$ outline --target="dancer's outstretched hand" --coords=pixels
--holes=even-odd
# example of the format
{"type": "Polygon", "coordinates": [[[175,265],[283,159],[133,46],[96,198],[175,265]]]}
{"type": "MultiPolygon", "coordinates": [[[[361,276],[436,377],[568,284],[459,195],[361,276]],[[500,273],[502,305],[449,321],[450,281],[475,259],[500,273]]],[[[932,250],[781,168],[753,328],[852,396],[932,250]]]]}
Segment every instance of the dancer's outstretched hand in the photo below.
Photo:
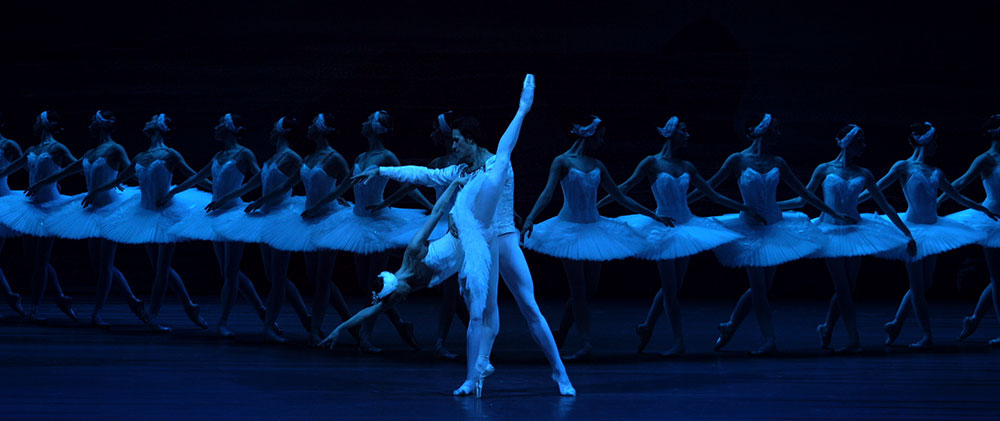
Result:
{"type": "Polygon", "coordinates": [[[87,195],[82,199],[81,204],[81,205],[85,208],[93,204],[94,200],[95,200],[93,195],[91,193],[87,193],[87,195]]]}
{"type": "Polygon", "coordinates": [[[41,185],[36,183],[32,185],[24,191],[24,195],[28,197],[32,197],[34,196],[40,191],[41,185]]]}
{"type": "Polygon", "coordinates": [[[203,209],[207,212],[211,212],[218,209],[223,205],[221,204],[228,202],[228,200],[224,200],[225,198],[218,200],[209,202],[203,209]]]}
{"type": "Polygon", "coordinates": [[[259,199],[255,201],[246,206],[247,207],[243,210],[247,213],[251,213],[261,208],[264,204],[261,200],[260,200],[259,199]]]}
{"type": "Polygon", "coordinates": [[[525,77],[521,94],[519,106],[519,111],[526,113],[531,109],[533,102],[535,87],[535,79],[534,75],[529,73],[525,77]]]}
{"type": "Polygon", "coordinates": [[[327,337],[318,344],[319,347],[324,347],[333,350],[334,346],[337,341],[339,334],[339,329],[334,329],[327,337]]]}
{"type": "Polygon", "coordinates": [[[533,229],[533,221],[525,221],[521,228],[520,232],[521,236],[521,241],[523,242],[531,236],[533,229]]]}
{"type": "Polygon", "coordinates": [[[379,175],[378,168],[377,166],[373,166],[364,170],[360,173],[351,177],[352,184],[360,182],[365,183],[369,181],[373,177],[379,175]]]}
{"type": "Polygon", "coordinates": [[[917,253],[917,245],[916,241],[912,238],[910,238],[907,244],[906,248],[906,252],[910,257],[914,257],[917,253]]]}

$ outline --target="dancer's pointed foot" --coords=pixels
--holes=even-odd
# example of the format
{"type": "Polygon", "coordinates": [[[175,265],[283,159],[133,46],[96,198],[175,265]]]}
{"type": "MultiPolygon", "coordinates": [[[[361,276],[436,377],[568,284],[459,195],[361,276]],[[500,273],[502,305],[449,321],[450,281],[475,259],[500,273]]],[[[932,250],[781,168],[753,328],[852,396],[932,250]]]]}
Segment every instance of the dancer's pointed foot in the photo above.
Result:
{"type": "Polygon", "coordinates": [[[931,336],[925,335],[921,340],[908,346],[910,349],[921,350],[929,349],[933,347],[933,340],[931,336]]]}
{"type": "Polygon", "coordinates": [[[234,334],[228,327],[225,323],[219,323],[216,327],[216,333],[221,337],[226,338],[230,338],[234,337],[234,334]]]}
{"type": "MultiPolygon", "coordinates": [[[[469,396],[476,392],[477,381],[473,380],[465,380],[458,388],[453,391],[453,396],[469,396]]],[[[481,387],[480,389],[480,396],[481,394],[481,387]]]]}
{"type": "Polygon", "coordinates": [[[592,356],[592,345],[589,343],[585,343],[583,347],[575,353],[564,357],[563,358],[564,361],[584,361],[589,360],[592,356]]]}
{"type": "Polygon", "coordinates": [[[145,310],[143,301],[136,298],[130,299],[128,305],[130,309],[142,323],[147,323],[150,321],[150,317],[145,310]]]}
{"type": "Polygon", "coordinates": [[[75,312],[72,308],[72,298],[64,295],[57,298],[57,304],[58,308],[66,314],[72,321],[77,322],[78,318],[75,312]]]}
{"type": "Polygon", "coordinates": [[[380,354],[384,351],[380,348],[375,346],[367,341],[362,341],[358,347],[361,352],[367,354],[380,354]]]}
{"type": "Polygon", "coordinates": [[[717,328],[719,332],[719,337],[718,337],[713,349],[715,351],[720,351],[732,338],[735,332],[735,327],[732,322],[726,322],[718,324],[717,328]]]}
{"type": "Polygon", "coordinates": [[[775,338],[766,338],[763,344],[756,350],[751,352],[751,354],[757,356],[772,355],[777,352],[775,338]]]}
{"type": "Polygon", "coordinates": [[[557,349],[561,349],[563,345],[567,338],[567,333],[557,329],[552,331],[553,336],[557,349]]]}
{"type": "Polygon", "coordinates": [[[401,338],[412,348],[417,351],[421,349],[416,339],[414,331],[414,325],[409,322],[400,322],[397,326],[397,331],[401,338]]]}
{"type": "Polygon", "coordinates": [[[686,352],[686,348],[683,341],[675,341],[675,345],[671,348],[665,352],[661,353],[660,356],[666,357],[670,357],[681,356],[686,352]]]}
{"type": "Polygon", "coordinates": [[[902,325],[893,321],[890,321],[883,326],[883,329],[887,332],[887,337],[885,341],[885,345],[891,345],[898,337],[902,329],[902,325]]]}
{"type": "Polygon", "coordinates": [[[820,337],[821,345],[821,349],[831,349],[831,346],[833,329],[829,328],[825,323],[817,326],[816,330],[820,337]]]}
{"type": "Polygon", "coordinates": [[[638,346],[637,353],[641,353],[650,341],[652,336],[653,331],[652,327],[644,323],[640,323],[635,326],[635,333],[640,337],[640,342],[638,346]]]}
{"type": "Polygon", "coordinates": [[[976,330],[980,324],[981,318],[977,318],[973,315],[974,316],[968,316],[963,319],[962,325],[962,329],[958,337],[958,341],[962,341],[973,334],[976,330]]]}
{"type": "Polygon", "coordinates": [[[260,320],[263,322],[266,322],[266,307],[262,306],[256,308],[256,311],[260,320]]]}
{"type": "Polygon", "coordinates": [[[26,313],[22,306],[21,301],[21,296],[16,293],[11,293],[7,298],[7,302],[10,307],[21,317],[25,317],[26,313]]]}
{"type": "Polygon", "coordinates": [[[202,329],[208,329],[209,327],[207,323],[200,315],[200,306],[196,304],[192,304],[185,306],[185,312],[186,314],[192,322],[202,329]]]}
{"type": "Polygon", "coordinates": [[[91,321],[92,325],[97,328],[103,329],[107,329],[111,327],[111,324],[103,320],[99,314],[95,313],[96,314],[92,314],[91,321]]]}
{"type": "Polygon", "coordinates": [[[572,397],[576,396],[576,391],[569,380],[568,376],[565,372],[559,373],[554,372],[552,375],[552,379],[556,382],[559,389],[559,394],[562,396],[572,397]]]}
{"type": "Polygon", "coordinates": [[[268,328],[263,331],[263,337],[265,341],[273,343],[282,344],[287,343],[287,339],[279,335],[272,329],[268,328]]]}
{"type": "Polygon", "coordinates": [[[29,311],[26,316],[25,316],[28,322],[36,324],[45,324],[49,321],[47,317],[38,313],[37,312],[37,306],[29,311]]]}
{"type": "Polygon", "coordinates": [[[172,330],[170,327],[160,324],[156,320],[152,320],[146,324],[147,329],[153,332],[158,333],[168,333],[172,330]]]}
{"type": "Polygon", "coordinates": [[[454,360],[458,358],[458,355],[446,349],[442,343],[438,342],[435,346],[434,351],[435,355],[439,358],[447,360],[454,360]]]}

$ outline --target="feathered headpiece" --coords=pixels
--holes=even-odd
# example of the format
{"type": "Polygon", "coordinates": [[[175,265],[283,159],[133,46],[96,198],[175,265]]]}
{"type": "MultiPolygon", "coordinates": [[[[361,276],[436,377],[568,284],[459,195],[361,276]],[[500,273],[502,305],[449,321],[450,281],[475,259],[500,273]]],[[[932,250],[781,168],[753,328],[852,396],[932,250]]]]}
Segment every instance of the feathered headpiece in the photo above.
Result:
{"type": "Polygon", "coordinates": [[[675,116],[671,116],[668,120],[664,126],[660,128],[657,128],[657,130],[664,138],[668,139],[672,138],[677,129],[679,123],[679,119],[675,116]]]}
{"type": "Polygon", "coordinates": [[[594,135],[602,120],[596,116],[592,115],[593,120],[589,125],[583,126],[578,124],[574,124],[570,132],[580,138],[585,138],[590,137],[594,135]]]}
{"type": "Polygon", "coordinates": [[[840,148],[844,148],[848,147],[861,132],[861,130],[859,126],[852,124],[852,129],[841,138],[837,139],[837,143],[840,148]]]}
{"type": "Polygon", "coordinates": [[[761,122],[751,130],[750,136],[755,138],[761,136],[766,133],[772,122],[772,117],[770,113],[765,113],[763,118],[761,122]]]}
{"type": "Polygon", "coordinates": [[[933,126],[930,122],[924,122],[923,125],[931,127],[925,133],[919,136],[914,136],[913,138],[915,142],[919,145],[923,146],[928,144],[933,138],[935,132],[935,128],[933,126]]]}

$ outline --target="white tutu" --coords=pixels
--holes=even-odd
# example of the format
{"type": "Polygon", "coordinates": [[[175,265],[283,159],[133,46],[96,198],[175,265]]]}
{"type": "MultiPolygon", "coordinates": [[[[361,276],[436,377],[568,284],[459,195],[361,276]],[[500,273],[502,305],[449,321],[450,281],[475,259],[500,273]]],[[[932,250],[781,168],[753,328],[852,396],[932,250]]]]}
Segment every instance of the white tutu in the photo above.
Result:
{"type": "Polygon", "coordinates": [[[737,214],[726,214],[716,218],[723,226],[743,235],[743,237],[716,247],[714,251],[720,263],[730,267],[766,267],[778,265],[805,257],[819,250],[826,241],[826,237],[820,229],[815,226],[805,214],[798,212],[782,212],[782,219],[767,225],[751,225],[737,214]]]}
{"type": "Polygon", "coordinates": [[[828,241],[817,251],[808,257],[817,258],[829,258],[874,255],[906,246],[909,240],[889,219],[873,214],[861,214],[859,224],[847,225],[840,225],[824,222],[819,218],[812,219],[814,224],[827,236],[828,241]]]}
{"type": "Polygon", "coordinates": [[[82,197],[73,200],[52,213],[47,224],[49,235],[62,238],[73,239],[81,239],[100,238],[105,220],[113,213],[127,200],[133,196],[139,194],[139,189],[135,187],[127,187],[122,191],[112,189],[109,196],[110,202],[100,206],[94,205],[84,208],[81,203],[82,197]]]}
{"type": "MultiPolygon", "coordinates": [[[[984,240],[988,234],[984,231],[980,230],[948,217],[938,217],[936,223],[930,224],[923,224],[908,222],[903,212],[898,214],[910,231],[917,244],[917,252],[915,256],[911,257],[906,253],[905,246],[879,254],[878,257],[906,261],[917,261],[929,256],[946,252],[964,246],[977,243],[984,240]]],[[[887,220],[887,216],[881,216],[887,220]]]]}
{"type": "Polygon", "coordinates": [[[350,207],[344,206],[337,207],[313,218],[306,219],[301,216],[305,201],[303,197],[298,206],[288,206],[269,215],[270,222],[262,228],[262,241],[272,247],[280,250],[296,252],[305,252],[318,250],[320,248],[313,239],[320,236],[329,230],[331,221],[337,221],[340,213],[350,212],[350,207]]]}
{"type": "MultiPolygon", "coordinates": [[[[3,184],[0,188],[0,192],[6,193],[2,196],[0,196],[0,215],[9,213],[4,202],[2,198],[12,194],[10,190],[5,188],[6,186],[6,180],[3,180],[3,184]]],[[[0,224],[0,238],[7,238],[16,237],[22,234],[11,229],[5,225],[0,224]]]]}
{"type": "Polygon", "coordinates": [[[51,235],[48,226],[52,215],[75,199],[83,198],[83,195],[69,196],[58,194],[50,200],[39,202],[23,195],[22,191],[15,191],[0,198],[0,206],[4,211],[0,218],[0,223],[10,229],[23,234],[42,237],[51,235]]]}
{"type": "Polygon", "coordinates": [[[421,228],[427,217],[421,209],[387,208],[379,210],[372,216],[357,215],[353,210],[353,205],[339,210],[322,222],[323,228],[314,238],[314,243],[318,247],[361,254],[370,254],[382,252],[390,249],[404,247],[408,244],[417,231],[421,228]]]}
{"type": "MultiPolygon", "coordinates": [[[[260,210],[250,213],[244,212],[244,207],[240,207],[233,210],[217,216],[212,227],[220,237],[222,241],[226,241],[250,243],[263,243],[263,235],[268,226],[275,223],[277,217],[288,210],[303,209],[304,203],[304,198],[300,196],[285,197],[280,203],[264,207],[260,210]]],[[[275,226],[275,230],[281,227],[275,226]]]]}
{"type": "Polygon", "coordinates": [[[742,236],[738,233],[728,229],[712,219],[699,217],[692,217],[684,223],[678,223],[673,227],[669,227],[649,217],[642,215],[629,215],[618,218],[640,232],[646,233],[648,248],[634,257],[650,260],[667,260],[690,256],[735,240],[742,236]]]}
{"type": "Polygon", "coordinates": [[[979,211],[971,209],[967,209],[947,216],[945,218],[965,225],[978,231],[986,234],[986,237],[977,243],[984,247],[996,248],[1000,246],[1000,222],[994,220],[985,214],[979,211]]]}
{"type": "Polygon", "coordinates": [[[208,193],[195,190],[187,190],[174,196],[166,206],[158,209],[150,209],[140,205],[142,194],[136,194],[121,203],[117,210],[107,217],[102,226],[101,237],[120,243],[127,244],[170,243],[186,240],[170,233],[171,228],[177,223],[194,211],[203,212],[199,206],[203,206],[209,201],[210,197],[208,193]]]}
{"type": "MultiPolygon", "coordinates": [[[[189,212],[178,222],[170,228],[168,233],[182,240],[194,240],[218,242],[223,242],[227,240],[213,228],[226,213],[242,212],[247,204],[241,200],[235,199],[232,205],[222,209],[218,209],[211,212],[205,212],[204,207],[210,202],[200,203],[193,203],[189,212]]],[[[206,198],[210,201],[211,197],[206,198]]]]}
{"type": "Polygon", "coordinates": [[[611,218],[600,216],[595,222],[587,223],[572,222],[557,216],[535,225],[529,237],[524,240],[523,246],[531,250],[558,258],[577,260],[598,261],[617,260],[635,256],[645,250],[647,245],[645,236],[624,221],[625,217],[611,218]]]}

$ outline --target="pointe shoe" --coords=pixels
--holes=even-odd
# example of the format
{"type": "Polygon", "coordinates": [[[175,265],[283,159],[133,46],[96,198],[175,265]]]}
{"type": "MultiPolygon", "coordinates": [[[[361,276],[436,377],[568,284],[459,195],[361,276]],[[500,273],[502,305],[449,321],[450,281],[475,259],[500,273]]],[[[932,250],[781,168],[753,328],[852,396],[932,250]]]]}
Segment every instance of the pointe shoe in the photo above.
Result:
{"type": "Polygon", "coordinates": [[[414,330],[414,325],[409,322],[400,322],[397,327],[397,331],[401,338],[412,348],[417,351],[421,349],[415,337],[414,330]]]}
{"type": "MultiPolygon", "coordinates": [[[[471,396],[476,390],[478,381],[466,380],[463,384],[453,391],[453,396],[471,396]]],[[[481,385],[479,385],[480,397],[481,395],[481,385]]]]}
{"type": "Polygon", "coordinates": [[[206,321],[200,316],[200,306],[196,304],[193,304],[189,306],[185,306],[185,312],[186,314],[192,322],[202,329],[208,329],[208,325],[206,321]]]}
{"type": "Polygon", "coordinates": [[[898,324],[891,322],[887,322],[883,327],[887,334],[887,337],[885,341],[886,346],[892,345],[892,344],[898,337],[901,331],[902,327],[898,324]]]}
{"type": "Polygon", "coordinates": [[[287,339],[279,335],[271,329],[265,329],[263,332],[263,337],[266,342],[281,344],[287,343],[287,339]]]}
{"type": "Polygon", "coordinates": [[[831,349],[832,335],[833,331],[825,324],[819,324],[816,329],[817,333],[820,335],[821,347],[823,349],[831,349]]]}
{"type": "Polygon", "coordinates": [[[494,373],[495,369],[493,365],[488,362],[485,367],[483,367],[479,376],[475,384],[475,392],[477,399],[481,398],[482,394],[482,390],[485,378],[489,376],[494,373]]]}
{"type": "Polygon", "coordinates": [[[735,328],[731,322],[727,322],[723,323],[720,323],[717,328],[720,332],[716,342],[713,349],[715,351],[720,351],[732,338],[735,332],[735,328]]]}
{"type": "Polygon", "coordinates": [[[635,326],[635,332],[640,338],[640,342],[637,349],[637,353],[641,353],[651,340],[653,329],[647,325],[640,323],[635,326]]]}
{"type": "Polygon", "coordinates": [[[458,356],[457,354],[451,352],[439,343],[435,346],[434,351],[435,355],[439,358],[447,360],[456,360],[458,356]]]}
{"type": "Polygon", "coordinates": [[[552,380],[556,382],[559,389],[559,395],[567,397],[576,397],[576,390],[572,385],[567,377],[560,382],[560,376],[554,373],[552,376],[552,380]]]}
{"type": "Polygon", "coordinates": [[[929,337],[926,336],[919,341],[915,343],[908,345],[908,348],[916,350],[925,350],[929,349],[933,347],[933,340],[929,337]]]}
{"type": "Polygon", "coordinates": [[[265,322],[267,317],[266,316],[266,307],[261,306],[256,308],[256,311],[261,322],[265,322]]]}
{"type": "Polygon", "coordinates": [[[145,310],[143,301],[137,299],[129,301],[128,305],[130,309],[137,317],[141,322],[146,323],[150,322],[150,317],[145,310]]]}
{"type": "Polygon", "coordinates": [[[75,312],[72,308],[72,298],[65,295],[57,298],[57,304],[58,308],[66,314],[72,321],[77,322],[78,318],[75,312]]]}
{"type": "Polygon", "coordinates": [[[982,320],[971,316],[969,316],[964,318],[962,323],[963,327],[959,335],[957,340],[960,342],[970,336],[975,332],[979,325],[982,320]]]}
{"type": "Polygon", "coordinates": [[[97,314],[93,314],[91,318],[91,322],[94,327],[101,329],[107,329],[111,327],[111,324],[105,321],[97,314]]]}
{"type": "Polygon", "coordinates": [[[561,358],[565,361],[586,361],[592,359],[592,346],[589,344],[585,344],[584,347],[579,350],[575,353],[561,358]]]}
{"type": "Polygon", "coordinates": [[[7,302],[10,307],[21,317],[25,317],[26,313],[21,304],[21,296],[16,293],[11,293],[7,298],[7,302]]]}
{"type": "Polygon", "coordinates": [[[216,326],[216,332],[218,336],[225,338],[230,338],[234,337],[234,333],[224,324],[220,324],[216,326]]]}
{"type": "Polygon", "coordinates": [[[172,329],[169,327],[164,325],[152,320],[145,325],[151,331],[157,333],[169,333],[172,329]]]}

